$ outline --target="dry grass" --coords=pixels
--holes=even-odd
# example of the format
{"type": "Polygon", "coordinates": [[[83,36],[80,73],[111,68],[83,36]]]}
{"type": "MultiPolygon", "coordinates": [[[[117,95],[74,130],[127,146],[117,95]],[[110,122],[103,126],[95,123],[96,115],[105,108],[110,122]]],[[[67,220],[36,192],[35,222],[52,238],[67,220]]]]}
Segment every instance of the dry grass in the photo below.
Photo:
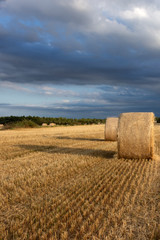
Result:
{"type": "MultiPolygon", "coordinates": [[[[117,142],[107,142],[103,140],[104,129],[104,125],[84,126],[48,128],[26,130],[10,130],[1,132],[0,147],[0,239],[12,239],[21,240],[26,239],[67,240],[77,239],[82,240],[89,239],[100,240],[131,239],[135,240],[160,239],[160,230],[159,226],[160,222],[160,176],[158,175],[160,171],[160,162],[159,157],[153,160],[126,160],[117,158],[117,142]]],[[[156,126],[155,130],[156,136],[156,148],[157,154],[160,154],[160,127],[156,126]]]]}

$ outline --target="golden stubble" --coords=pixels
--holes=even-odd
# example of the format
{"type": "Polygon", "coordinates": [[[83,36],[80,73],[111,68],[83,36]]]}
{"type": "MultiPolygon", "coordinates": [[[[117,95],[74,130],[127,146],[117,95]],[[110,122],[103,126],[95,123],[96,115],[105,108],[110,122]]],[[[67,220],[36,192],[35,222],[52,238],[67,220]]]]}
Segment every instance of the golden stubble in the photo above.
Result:
{"type": "Polygon", "coordinates": [[[145,159],[137,160],[117,159],[117,142],[104,141],[104,125],[91,125],[89,126],[81,126],[46,128],[26,130],[16,130],[0,131],[0,223],[0,239],[14,239],[18,240],[33,239],[54,239],[52,240],[65,239],[87,239],[107,239],[157,239],[160,235],[159,227],[160,221],[159,186],[160,178],[159,174],[160,166],[159,154],[160,144],[160,126],[155,126],[155,146],[157,158],[149,161],[145,159]]]}

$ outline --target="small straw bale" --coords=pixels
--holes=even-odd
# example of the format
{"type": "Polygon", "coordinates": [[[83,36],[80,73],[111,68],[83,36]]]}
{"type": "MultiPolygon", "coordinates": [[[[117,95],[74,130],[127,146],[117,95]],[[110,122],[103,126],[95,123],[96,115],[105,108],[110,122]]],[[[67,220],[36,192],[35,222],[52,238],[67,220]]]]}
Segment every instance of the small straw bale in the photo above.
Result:
{"type": "Polygon", "coordinates": [[[49,126],[52,127],[56,126],[56,124],[54,123],[50,123],[49,126]]]}
{"type": "Polygon", "coordinates": [[[44,127],[48,126],[47,123],[43,123],[42,126],[44,127]]]}
{"type": "Polygon", "coordinates": [[[0,124],[0,129],[3,129],[4,127],[4,125],[2,124],[0,124]]]}
{"type": "Polygon", "coordinates": [[[137,112],[133,113],[122,113],[120,116],[118,126],[118,158],[135,159],[152,159],[154,155],[154,114],[151,112],[145,112],[147,113],[140,112],[137,112]]]}
{"type": "Polygon", "coordinates": [[[105,130],[105,140],[108,141],[117,141],[117,134],[118,122],[118,118],[108,118],[106,119],[105,130]]]}

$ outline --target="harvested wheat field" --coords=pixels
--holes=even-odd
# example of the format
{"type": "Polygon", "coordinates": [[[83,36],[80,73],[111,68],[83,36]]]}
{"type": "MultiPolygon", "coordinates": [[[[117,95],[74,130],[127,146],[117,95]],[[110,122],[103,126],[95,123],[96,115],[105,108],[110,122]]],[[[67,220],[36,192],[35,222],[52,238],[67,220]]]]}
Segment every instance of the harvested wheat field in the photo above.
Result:
{"type": "Polygon", "coordinates": [[[25,240],[23,239],[69,240],[76,239],[83,240],[87,239],[102,240],[119,239],[124,240],[135,239],[133,240],[160,239],[160,156],[160,126],[155,125],[155,146],[157,157],[152,160],[126,160],[117,158],[117,142],[104,141],[104,125],[92,125],[88,126],[60,127],[25,130],[16,130],[0,131],[0,233],[0,239],[6,239],[25,240]]]}

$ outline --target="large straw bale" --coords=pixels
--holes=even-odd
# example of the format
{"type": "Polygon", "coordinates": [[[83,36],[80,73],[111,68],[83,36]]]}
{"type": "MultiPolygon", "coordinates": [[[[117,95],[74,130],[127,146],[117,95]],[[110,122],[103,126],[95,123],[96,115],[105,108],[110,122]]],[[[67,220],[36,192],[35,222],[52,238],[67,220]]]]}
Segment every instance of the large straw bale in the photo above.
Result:
{"type": "Polygon", "coordinates": [[[106,119],[105,130],[105,140],[108,141],[117,141],[117,134],[118,122],[118,118],[108,118],[106,119]]]}
{"type": "Polygon", "coordinates": [[[2,124],[0,124],[0,129],[3,129],[4,127],[4,125],[2,124]]]}
{"type": "Polygon", "coordinates": [[[118,158],[136,159],[136,158],[140,159],[144,158],[148,159],[152,159],[154,154],[154,114],[151,112],[141,113],[143,112],[139,112],[135,113],[122,113],[120,116],[118,126],[118,158]]]}

